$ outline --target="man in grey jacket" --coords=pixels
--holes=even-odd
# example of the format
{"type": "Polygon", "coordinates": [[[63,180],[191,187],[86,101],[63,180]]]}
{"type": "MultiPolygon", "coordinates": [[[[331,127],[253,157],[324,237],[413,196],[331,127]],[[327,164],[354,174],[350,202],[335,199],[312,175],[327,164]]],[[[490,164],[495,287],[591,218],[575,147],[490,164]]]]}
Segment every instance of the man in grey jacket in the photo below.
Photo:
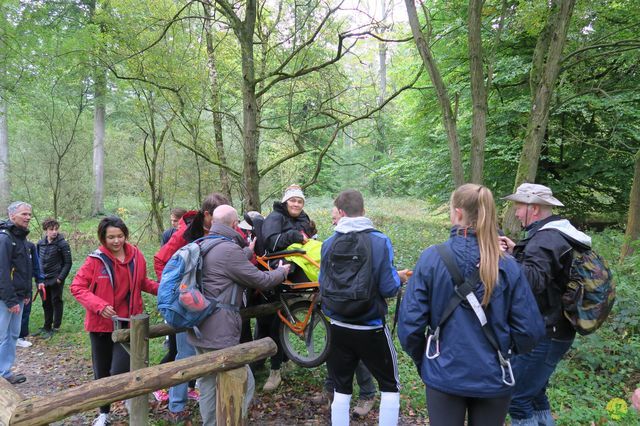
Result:
{"type": "MultiPolygon", "coordinates": [[[[261,271],[249,261],[252,256],[252,246],[242,248],[245,244],[243,238],[235,229],[238,224],[238,212],[230,205],[221,205],[213,211],[213,224],[209,234],[218,237],[202,244],[216,244],[204,255],[202,284],[205,297],[214,298],[221,304],[230,305],[238,308],[220,308],[199,326],[201,337],[197,337],[193,332],[189,330],[189,341],[195,348],[198,354],[218,350],[239,344],[242,322],[239,311],[242,301],[244,288],[253,288],[261,290],[267,290],[283,282],[289,272],[290,265],[280,264],[277,269],[270,271],[261,271]]],[[[216,373],[199,379],[200,398],[199,403],[203,424],[208,425],[216,425],[216,373]]],[[[243,416],[247,413],[249,403],[253,395],[255,383],[250,370],[247,365],[248,384],[243,407],[243,416]]]]}

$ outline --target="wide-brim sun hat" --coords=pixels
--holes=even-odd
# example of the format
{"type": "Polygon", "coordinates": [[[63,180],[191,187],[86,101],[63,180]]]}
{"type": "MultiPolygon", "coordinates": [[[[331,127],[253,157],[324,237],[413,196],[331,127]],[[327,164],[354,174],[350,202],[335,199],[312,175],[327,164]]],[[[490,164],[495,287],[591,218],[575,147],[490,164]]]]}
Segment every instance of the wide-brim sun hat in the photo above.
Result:
{"type": "Polygon", "coordinates": [[[253,228],[253,219],[256,218],[261,217],[259,218],[264,218],[260,212],[254,211],[249,211],[244,214],[244,218],[240,223],[239,221],[238,227],[244,230],[252,230],[253,228]]]}
{"type": "Polygon", "coordinates": [[[543,185],[528,183],[523,183],[517,188],[516,193],[503,197],[505,200],[517,202],[525,204],[533,204],[555,206],[560,207],[564,207],[564,204],[554,197],[551,189],[543,185]]]}

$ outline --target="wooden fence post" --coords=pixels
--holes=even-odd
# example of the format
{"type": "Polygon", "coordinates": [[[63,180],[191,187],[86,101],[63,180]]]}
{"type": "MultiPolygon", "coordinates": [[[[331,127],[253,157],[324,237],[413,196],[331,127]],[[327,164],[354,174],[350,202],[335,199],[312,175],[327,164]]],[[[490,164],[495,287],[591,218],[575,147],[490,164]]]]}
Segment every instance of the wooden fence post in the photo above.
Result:
{"type": "Polygon", "coordinates": [[[245,395],[248,383],[248,375],[246,365],[237,369],[221,372],[217,374],[216,392],[216,417],[217,425],[224,426],[244,426],[247,420],[242,411],[243,406],[245,402],[245,395]]]}
{"type": "MultiPolygon", "coordinates": [[[[149,366],[149,341],[148,337],[149,333],[149,314],[139,314],[131,317],[130,352],[130,370],[133,371],[145,368],[149,366]]],[[[149,405],[148,394],[145,394],[131,399],[130,409],[129,414],[131,426],[148,426],[149,405]]]]}

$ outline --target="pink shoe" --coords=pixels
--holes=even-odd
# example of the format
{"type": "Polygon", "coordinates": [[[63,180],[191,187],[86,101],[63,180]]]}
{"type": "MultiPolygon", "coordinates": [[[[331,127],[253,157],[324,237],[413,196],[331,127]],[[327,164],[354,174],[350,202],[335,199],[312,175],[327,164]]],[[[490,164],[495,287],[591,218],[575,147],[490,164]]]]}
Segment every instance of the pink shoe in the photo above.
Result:
{"type": "Polygon", "coordinates": [[[166,402],[169,400],[169,396],[167,390],[163,389],[161,389],[153,392],[153,394],[156,400],[160,402],[166,402]]]}
{"type": "Polygon", "coordinates": [[[200,396],[200,391],[197,389],[193,388],[188,391],[188,399],[198,401],[200,396]]]}

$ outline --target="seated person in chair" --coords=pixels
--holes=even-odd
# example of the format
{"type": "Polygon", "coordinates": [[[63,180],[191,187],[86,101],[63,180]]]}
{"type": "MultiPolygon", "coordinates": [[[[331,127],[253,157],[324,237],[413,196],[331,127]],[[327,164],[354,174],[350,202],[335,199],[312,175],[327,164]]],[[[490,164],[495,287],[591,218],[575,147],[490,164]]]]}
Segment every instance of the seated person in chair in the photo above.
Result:
{"type": "MultiPolygon", "coordinates": [[[[305,196],[300,186],[296,185],[291,185],[285,191],[281,202],[274,202],[273,211],[267,216],[262,225],[261,233],[266,253],[271,253],[288,249],[292,244],[296,244],[306,245],[316,233],[315,227],[309,217],[303,209],[305,202],[305,196]]],[[[309,280],[301,267],[292,268],[288,279],[293,282],[304,282],[309,280]]],[[[300,245],[294,248],[301,248],[300,245]]]]}

